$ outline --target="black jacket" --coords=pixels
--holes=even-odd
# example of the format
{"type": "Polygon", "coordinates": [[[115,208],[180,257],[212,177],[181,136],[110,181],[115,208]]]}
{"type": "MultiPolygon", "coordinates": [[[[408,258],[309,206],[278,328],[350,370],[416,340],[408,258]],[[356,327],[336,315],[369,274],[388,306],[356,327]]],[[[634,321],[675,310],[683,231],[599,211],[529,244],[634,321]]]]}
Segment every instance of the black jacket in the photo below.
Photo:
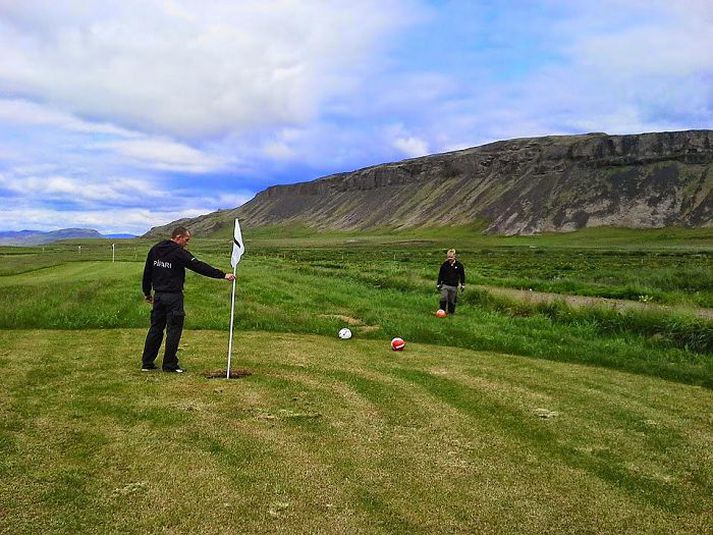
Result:
{"type": "Polygon", "coordinates": [[[452,266],[449,261],[445,261],[441,266],[439,272],[437,284],[438,285],[444,284],[450,286],[457,286],[460,284],[465,284],[465,272],[464,267],[457,259],[452,266]]]}
{"type": "Polygon", "coordinates": [[[142,287],[145,296],[150,296],[152,287],[155,292],[171,292],[175,293],[182,292],[185,278],[185,267],[207,277],[216,278],[224,278],[226,273],[194,258],[191,253],[171,240],[164,240],[153,246],[148,253],[144,269],[142,287]]]}

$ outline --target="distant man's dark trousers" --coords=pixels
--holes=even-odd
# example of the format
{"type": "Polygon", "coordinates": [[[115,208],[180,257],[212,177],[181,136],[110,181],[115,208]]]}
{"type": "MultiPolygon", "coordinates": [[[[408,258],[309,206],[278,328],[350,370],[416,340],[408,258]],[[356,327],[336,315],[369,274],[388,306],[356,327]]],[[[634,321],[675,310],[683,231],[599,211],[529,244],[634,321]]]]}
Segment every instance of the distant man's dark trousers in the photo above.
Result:
{"type": "Polygon", "coordinates": [[[155,293],[151,317],[151,325],[146,338],[142,359],[143,367],[152,367],[157,356],[162,342],[164,329],[166,329],[166,341],[162,369],[174,370],[179,367],[177,355],[177,351],[182,333],[185,315],[183,293],[155,293]]]}
{"type": "Polygon", "coordinates": [[[443,284],[441,287],[440,308],[444,310],[449,314],[454,314],[456,309],[457,301],[457,287],[443,284]]]}

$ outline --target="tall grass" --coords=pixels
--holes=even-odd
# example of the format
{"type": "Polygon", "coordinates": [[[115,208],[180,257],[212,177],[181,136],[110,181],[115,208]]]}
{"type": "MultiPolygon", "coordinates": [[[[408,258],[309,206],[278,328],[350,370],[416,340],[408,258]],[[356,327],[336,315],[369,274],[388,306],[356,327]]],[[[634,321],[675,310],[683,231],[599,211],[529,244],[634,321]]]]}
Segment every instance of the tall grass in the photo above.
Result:
{"type": "MultiPolygon", "coordinates": [[[[619,229],[589,229],[571,234],[522,237],[498,237],[481,235],[479,228],[428,229],[387,234],[357,232],[312,234],[300,227],[295,229],[272,229],[246,230],[245,235],[249,254],[269,261],[273,259],[291,260],[295,266],[322,267],[327,275],[348,276],[376,283],[432,282],[446,249],[455,246],[468,270],[469,279],[480,284],[538,290],[552,292],[650,301],[665,304],[713,307],[713,243],[707,230],[672,229],[653,231],[635,231],[619,229]]],[[[33,248],[0,247],[0,275],[31,271],[67,262],[111,259],[111,243],[107,240],[85,240],[33,248]]],[[[217,263],[225,263],[231,247],[230,238],[220,239],[195,239],[192,245],[198,254],[212,256],[217,263]]],[[[141,240],[117,240],[116,260],[141,262],[153,241],[141,240]]]]}
{"type": "MultiPolygon", "coordinates": [[[[710,324],[701,321],[631,312],[624,315],[594,311],[574,311],[558,304],[533,307],[502,301],[469,289],[455,317],[439,320],[433,315],[438,298],[432,281],[426,281],[426,270],[403,270],[404,261],[384,262],[379,270],[362,257],[343,258],[335,252],[332,260],[302,260],[278,255],[245,257],[240,266],[237,288],[236,327],[239,331],[255,330],[333,335],[349,320],[357,337],[386,340],[399,335],[408,341],[501,352],[547,359],[591,364],[713,387],[710,324]]],[[[143,302],[140,286],[142,264],[138,262],[73,262],[61,266],[0,278],[0,328],[50,328],[69,329],[147,327],[150,307],[143,302]]],[[[187,329],[228,329],[230,286],[225,281],[208,279],[189,272],[186,290],[187,329]]],[[[207,255],[207,259],[220,265],[220,259],[207,255]]]]}

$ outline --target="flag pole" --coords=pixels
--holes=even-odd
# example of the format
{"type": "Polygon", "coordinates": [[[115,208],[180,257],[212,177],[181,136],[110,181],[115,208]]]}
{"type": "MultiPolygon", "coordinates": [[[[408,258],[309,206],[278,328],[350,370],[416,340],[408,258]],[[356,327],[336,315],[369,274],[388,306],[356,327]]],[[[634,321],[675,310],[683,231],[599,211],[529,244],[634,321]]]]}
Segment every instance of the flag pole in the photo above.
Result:
{"type": "Polygon", "coordinates": [[[234,319],[236,284],[236,277],[237,265],[239,262],[241,257],[245,250],[244,247],[238,219],[236,217],[233,235],[233,247],[231,257],[231,264],[233,267],[231,306],[230,329],[230,334],[228,352],[227,364],[226,379],[230,379],[230,373],[232,352],[234,319]]]}
{"type": "MultiPolygon", "coordinates": [[[[233,279],[232,284],[231,308],[230,325],[230,334],[228,351],[227,364],[226,379],[230,378],[231,359],[232,353],[233,334],[234,316],[235,299],[236,283],[236,279],[233,279]]],[[[233,275],[236,275],[237,263],[235,267],[234,265],[233,275]]]]}

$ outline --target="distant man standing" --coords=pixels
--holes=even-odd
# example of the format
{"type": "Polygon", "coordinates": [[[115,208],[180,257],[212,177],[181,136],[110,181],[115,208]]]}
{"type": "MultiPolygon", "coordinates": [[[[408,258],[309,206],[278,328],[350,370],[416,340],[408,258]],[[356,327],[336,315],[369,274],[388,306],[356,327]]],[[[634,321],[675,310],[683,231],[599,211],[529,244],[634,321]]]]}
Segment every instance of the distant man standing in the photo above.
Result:
{"type": "Polygon", "coordinates": [[[441,292],[440,297],[440,308],[450,314],[454,314],[456,309],[458,289],[464,290],[465,284],[465,272],[463,264],[456,259],[456,253],[455,249],[448,249],[446,260],[440,267],[437,283],[437,289],[441,292]]]}
{"type": "Polygon", "coordinates": [[[156,369],[155,361],[163,339],[164,329],[166,330],[166,341],[162,367],[163,371],[180,373],[184,371],[180,366],[176,355],[182,333],[185,315],[183,290],[186,268],[208,277],[232,281],[236,277],[231,273],[226,273],[194,258],[186,247],[191,238],[191,232],[184,227],[178,227],[173,230],[171,239],[162,241],[152,247],[148,254],[144,268],[142,285],[145,300],[153,305],[151,316],[151,325],[146,338],[142,359],[142,372],[156,369]]]}

